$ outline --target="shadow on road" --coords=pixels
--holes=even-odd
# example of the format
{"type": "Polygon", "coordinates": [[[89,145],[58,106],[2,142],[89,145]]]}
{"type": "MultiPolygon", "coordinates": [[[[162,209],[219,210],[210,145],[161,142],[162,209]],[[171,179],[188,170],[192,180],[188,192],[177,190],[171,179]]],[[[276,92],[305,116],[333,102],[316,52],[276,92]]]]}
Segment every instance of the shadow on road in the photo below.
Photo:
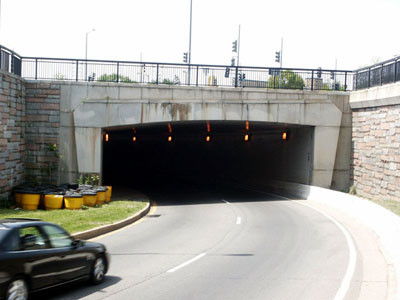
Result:
{"type": "Polygon", "coordinates": [[[47,300],[56,299],[77,299],[85,297],[102,290],[106,288],[114,285],[121,281],[121,277],[111,276],[106,276],[104,282],[98,285],[93,285],[88,282],[83,281],[69,284],[54,288],[48,290],[35,293],[28,299],[32,300],[36,300],[49,299],[47,300]]]}

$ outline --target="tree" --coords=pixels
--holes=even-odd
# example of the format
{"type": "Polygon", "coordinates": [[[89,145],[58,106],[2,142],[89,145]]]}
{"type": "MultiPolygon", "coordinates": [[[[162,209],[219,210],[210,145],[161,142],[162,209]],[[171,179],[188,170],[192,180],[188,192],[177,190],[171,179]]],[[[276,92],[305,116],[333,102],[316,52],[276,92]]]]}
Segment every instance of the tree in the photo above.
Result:
{"type": "MultiPolygon", "coordinates": [[[[117,74],[115,73],[111,74],[104,74],[98,77],[100,78],[96,79],[99,81],[106,82],[117,82],[117,74]]],[[[119,82],[128,83],[133,83],[135,82],[128,77],[129,76],[119,75],[118,78],[119,82]]]]}
{"type": "Polygon", "coordinates": [[[304,80],[297,74],[290,70],[284,70],[279,74],[281,75],[278,74],[271,76],[268,81],[267,86],[269,88],[273,88],[294,89],[303,89],[305,85],[304,80]]]}

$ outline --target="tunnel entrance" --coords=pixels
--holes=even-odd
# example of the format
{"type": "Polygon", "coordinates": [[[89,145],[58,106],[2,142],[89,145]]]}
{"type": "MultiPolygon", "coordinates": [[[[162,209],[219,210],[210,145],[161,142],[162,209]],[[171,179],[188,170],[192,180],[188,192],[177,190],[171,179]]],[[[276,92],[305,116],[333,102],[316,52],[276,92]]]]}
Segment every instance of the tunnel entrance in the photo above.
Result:
{"type": "Polygon", "coordinates": [[[103,147],[102,172],[103,184],[117,186],[125,186],[140,189],[174,183],[215,187],[219,185],[257,185],[271,179],[289,181],[307,184],[311,183],[313,164],[313,153],[314,127],[261,122],[229,121],[182,121],[174,122],[151,123],[112,128],[105,128],[103,132],[103,147]]]}

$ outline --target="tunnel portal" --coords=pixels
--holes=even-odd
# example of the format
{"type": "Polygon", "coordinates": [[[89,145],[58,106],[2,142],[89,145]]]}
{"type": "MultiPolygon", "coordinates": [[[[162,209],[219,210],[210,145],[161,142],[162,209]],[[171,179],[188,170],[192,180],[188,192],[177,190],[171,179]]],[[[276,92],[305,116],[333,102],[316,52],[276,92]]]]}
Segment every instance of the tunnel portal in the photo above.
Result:
{"type": "Polygon", "coordinates": [[[181,121],[173,122],[149,123],[130,126],[107,128],[103,128],[103,148],[102,171],[103,183],[116,186],[128,186],[138,188],[163,184],[176,183],[191,185],[206,185],[210,186],[227,185],[260,185],[264,182],[271,179],[291,181],[309,184],[312,178],[313,134],[314,130],[313,126],[306,126],[261,122],[235,121],[181,121]]]}

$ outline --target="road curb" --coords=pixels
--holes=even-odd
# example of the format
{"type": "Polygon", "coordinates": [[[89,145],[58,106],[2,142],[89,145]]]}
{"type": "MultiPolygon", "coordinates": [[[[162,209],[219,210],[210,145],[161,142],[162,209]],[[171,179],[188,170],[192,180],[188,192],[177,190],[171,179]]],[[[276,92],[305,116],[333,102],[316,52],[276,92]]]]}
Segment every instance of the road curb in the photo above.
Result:
{"type": "Polygon", "coordinates": [[[394,267],[396,276],[397,288],[396,286],[395,299],[400,299],[400,217],[383,207],[368,200],[345,193],[308,185],[279,181],[275,181],[268,184],[268,190],[282,195],[286,195],[292,198],[295,197],[300,199],[311,200],[328,206],[336,209],[348,215],[361,224],[374,231],[378,237],[386,255],[386,257],[394,267]]]}
{"type": "Polygon", "coordinates": [[[126,226],[135,222],[147,215],[151,207],[150,202],[149,200],[145,208],[138,212],[134,215],[125,219],[112,224],[103,225],[103,226],[80,232],[71,235],[76,239],[79,239],[86,240],[94,238],[99,236],[116,230],[126,226]]]}

